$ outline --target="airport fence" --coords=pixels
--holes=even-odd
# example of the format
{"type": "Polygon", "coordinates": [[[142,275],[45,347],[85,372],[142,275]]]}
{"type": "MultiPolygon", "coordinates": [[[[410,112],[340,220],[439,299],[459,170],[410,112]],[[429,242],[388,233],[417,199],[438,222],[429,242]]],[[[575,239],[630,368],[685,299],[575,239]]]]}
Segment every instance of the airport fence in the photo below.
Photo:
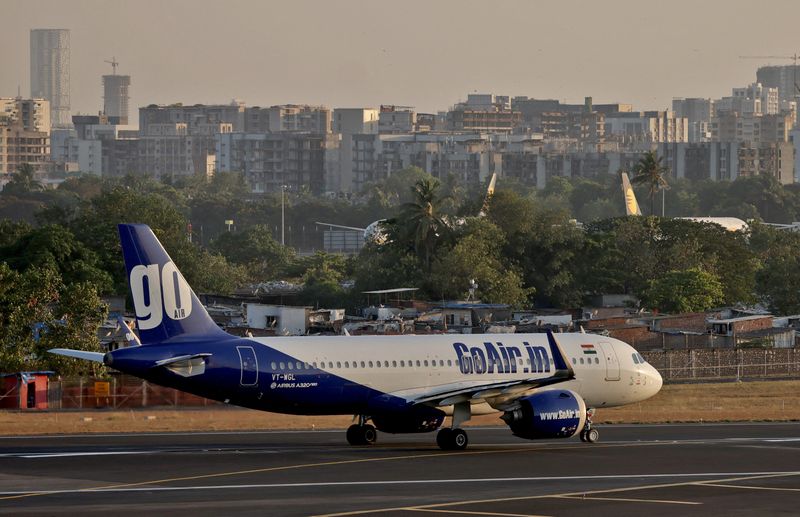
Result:
{"type": "Polygon", "coordinates": [[[680,382],[753,379],[800,378],[800,349],[792,348],[776,348],[774,349],[699,349],[677,350],[656,350],[642,351],[641,353],[661,374],[665,382],[680,382]]]}

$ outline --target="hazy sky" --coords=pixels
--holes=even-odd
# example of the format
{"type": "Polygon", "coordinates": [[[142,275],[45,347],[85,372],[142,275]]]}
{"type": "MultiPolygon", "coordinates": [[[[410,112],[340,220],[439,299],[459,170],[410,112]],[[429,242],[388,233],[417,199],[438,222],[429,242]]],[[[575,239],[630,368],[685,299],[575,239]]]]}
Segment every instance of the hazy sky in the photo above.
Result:
{"type": "MultiPolygon", "coordinates": [[[[131,108],[154,103],[226,103],[235,97],[251,105],[290,103],[318,103],[333,107],[377,106],[382,103],[416,106],[418,111],[441,111],[475,91],[582,102],[587,94],[598,102],[630,102],[638,109],[666,108],[675,96],[719,97],[730,94],[730,88],[754,82],[756,68],[769,60],[738,59],[740,55],[789,55],[800,50],[797,34],[800,9],[798,0],[752,1],[500,1],[381,1],[147,0],[0,0],[0,97],[29,93],[29,29],[34,28],[70,28],[72,112],[94,113],[102,107],[101,75],[112,71],[104,61],[116,55],[120,74],[131,74],[131,108]]],[[[789,60],[772,59],[772,64],[790,64],[789,60]]]]}

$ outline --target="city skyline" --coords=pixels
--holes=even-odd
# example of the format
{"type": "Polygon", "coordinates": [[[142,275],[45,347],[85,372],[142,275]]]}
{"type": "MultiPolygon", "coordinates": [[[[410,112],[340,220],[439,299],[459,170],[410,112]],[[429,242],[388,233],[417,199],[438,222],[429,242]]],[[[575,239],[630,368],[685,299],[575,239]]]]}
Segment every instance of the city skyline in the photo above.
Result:
{"type": "Polygon", "coordinates": [[[736,1],[713,5],[673,2],[667,12],[651,3],[620,1],[606,3],[602,12],[575,2],[555,6],[509,1],[489,8],[475,2],[406,3],[401,13],[380,3],[363,2],[267,4],[238,1],[221,6],[208,1],[140,2],[54,1],[12,2],[3,8],[14,24],[0,36],[3,47],[20,49],[3,55],[0,97],[30,91],[28,37],[31,28],[63,28],[71,30],[71,112],[95,113],[102,109],[102,76],[111,73],[109,61],[114,55],[120,62],[118,73],[131,76],[131,106],[137,107],[155,103],[229,103],[234,97],[251,106],[293,103],[323,104],[332,107],[374,106],[389,103],[415,106],[418,111],[442,111],[476,91],[578,102],[590,95],[598,102],[629,102],[637,109],[666,109],[674,97],[718,97],[729,93],[731,85],[754,82],[756,67],[766,64],[792,64],[787,60],[739,59],[740,55],[792,55],[793,21],[800,7],[792,2],[778,1],[756,6],[736,1]],[[774,13],[769,23],[759,24],[765,12],[774,13]]]}

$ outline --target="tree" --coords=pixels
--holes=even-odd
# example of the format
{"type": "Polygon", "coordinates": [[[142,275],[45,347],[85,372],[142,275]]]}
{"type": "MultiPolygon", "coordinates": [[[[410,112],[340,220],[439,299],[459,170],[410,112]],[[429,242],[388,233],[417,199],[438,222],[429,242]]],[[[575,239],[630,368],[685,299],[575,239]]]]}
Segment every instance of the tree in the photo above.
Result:
{"type": "Polygon", "coordinates": [[[347,261],[343,256],[317,252],[312,256],[303,259],[306,269],[302,277],[304,285],[299,297],[301,302],[315,306],[333,308],[337,305],[342,303],[347,294],[341,285],[347,265],[347,261]]]}
{"type": "Polygon", "coordinates": [[[647,186],[651,207],[651,215],[655,215],[655,198],[657,193],[662,190],[668,188],[668,184],[665,178],[669,171],[668,168],[662,165],[662,158],[657,156],[656,151],[649,151],[641,158],[634,168],[634,176],[631,180],[633,184],[642,184],[647,186]]]}
{"type": "Polygon", "coordinates": [[[417,182],[412,189],[414,200],[403,205],[398,219],[401,225],[401,237],[412,245],[413,249],[422,260],[426,270],[430,269],[431,257],[438,243],[448,228],[442,216],[441,207],[446,198],[438,194],[440,184],[438,180],[431,178],[425,178],[417,182]]]}
{"type": "Polygon", "coordinates": [[[648,289],[643,293],[642,302],[648,307],[671,313],[699,312],[707,310],[718,305],[724,298],[722,286],[717,276],[698,268],[691,268],[684,270],[673,270],[666,273],[663,277],[650,281],[648,289]]]}
{"type": "Polygon", "coordinates": [[[17,195],[42,190],[42,186],[35,178],[35,171],[33,167],[30,163],[23,163],[18,168],[16,173],[12,175],[11,180],[3,189],[3,195],[17,195]]]}
{"type": "Polygon", "coordinates": [[[256,225],[239,232],[225,232],[212,242],[212,249],[220,253],[231,263],[243,266],[246,268],[251,281],[261,282],[279,278],[286,273],[287,269],[294,258],[294,253],[292,249],[281,245],[273,238],[269,228],[263,225],[256,225]]]}
{"type": "Polygon", "coordinates": [[[443,299],[461,299],[467,294],[470,280],[474,279],[479,285],[477,295],[483,301],[489,303],[504,303],[519,307],[527,305],[533,289],[524,287],[520,271],[504,262],[501,251],[504,243],[501,232],[493,223],[481,218],[468,218],[464,226],[460,228],[454,244],[451,248],[445,249],[437,255],[426,284],[431,297],[443,299]]]}

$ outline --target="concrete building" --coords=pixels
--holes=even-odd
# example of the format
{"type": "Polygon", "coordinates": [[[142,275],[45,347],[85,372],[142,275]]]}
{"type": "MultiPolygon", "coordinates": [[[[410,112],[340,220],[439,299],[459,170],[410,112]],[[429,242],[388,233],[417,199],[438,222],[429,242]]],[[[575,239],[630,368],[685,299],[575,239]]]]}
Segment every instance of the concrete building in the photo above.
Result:
{"type": "Polygon", "coordinates": [[[381,105],[379,115],[378,134],[405,134],[417,131],[417,116],[412,107],[389,105],[381,105]]]}
{"type": "Polygon", "coordinates": [[[616,113],[626,113],[632,111],[632,105],[620,103],[602,104],[594,104],[592,97],[586,97],[583,104],[563,104],[559,101],[554,99],[535,99],[524,96],[513,97],[510,103],[511,109],[522,113],[522,128],[535,132],[543,132],[542,119],[544,114],[563,113],[597,112],[606,116],[616,113]]]}
{"type": "Polygon", "coordinates": [[[792,117],[788,114],[758,115],[751,114],[743,115],[735,111],[721,111],[711,120],[710,127],[711,141],[727,142],[750,142],[754,143],[769,142],[783,142],[788,141],[788,136],[792,126],[792,117]]]}
{"type": "Polygon", "coordinates": [[[353,151],[354,147],[353,135],[370,134],[377,134],[379,126],[379,110],[372,108],[335,108],[333,115],[333,132],[339,135],[338,152],[338,168],[337,173],[329,176],[326,190],[333,192],[353,192],[355,184],[354,161],[353,151]]]}
{"type": "Polygon", "coordinates": [[[216,137],[216,160],[217,170],[221,172],[242,172],[253,193],[280,192],[284,185],[296,191],[306,188],[317,195],[325,190],[326,182],[326,162],[325,158],[327,141],[334,138],[330,135],[303,133],[219,133],[216,137]]]}
{"type": "Polygon", "coordinates": [[[756,74],[757,82],[761,84],[765,87],[777,89],[781,101],[796,101],[800,93],[795,85],[800,84],[800,66],[792,65],[784,66],[767,66],[759,67],[756,74]]]}
{"type": "Polygon", "coordinates": [[[139,108],[139,129],[142,134],[148,134],[148,127],[152,124],[168,124],[185,123],[187,128],[187,134],[194,135],[202,133],[204,128],[217,126],[219,124],[230,124],[232,131],[240,132],[245,130],[244,120],[245,116],[245,108],[244,103],[234,100],[231,104],[223,105],[207,105],[199,104],[191,106],[185,106],[181,104],[165,105],[151,105],[139,108]]]}
{"type": "Polygon", "coordinates": [[[26,131],[34,131],[50,133],[51,129],[51,114],[49,101],[40,98],[36,99],[24,99],[20,97],[0,97],[0,118],[10,122],[19,123],[26,131]]]}
{"type": "Polygon", "coordinates": [[[31,29],[30,34],[30,66],[31,98],[44,98],[50,102],[51,126],[56,127],[68,127],[70,122],[70,32],[66,29],[31,29]]]}
{"type": "Polygon", "coordinates": [[[15,173],[22,164],[31,164],[36,171],[43,171],[47,168],[50,158],[49,133],[38,131],[30,131],[24,128],[21,123],[14,122],[5,124],[0,123],[0,175],[15,173]]]}
{"type": "Polygon", "coordinates": [[[244,119],[244,132],[248,133],[307,132],[318,134],[331,133],[332,118],[330,109],[324,106],[296,105],[274,105],[268,108],[254,107],[245,108],[244,119]]]}
{"type": "Polygon", "coordinates": [[[770,142],[760,143],[728,141],[722,142],[684,143],[662,144],[658,146],[658,153],[676,177],[697,180],[732,181],[740,177],[750,177],[760,175],[771,175],[784,184],[794,183],[794,172],[795,152],[793,144],[788,142],[770,142]]]}
{"type": "Polygon", "coordinates": [[[500,132],[511,132],[521,124],[522,118],[521,112],[511,110],[511,102],[507,96],[496,96],[492,94],[469,94],[466,102],[456,104],[447,114],[447,129],[451,131],[463,132],[477,131],[500,132]]]}
{"type": "Polygon", "coordinates": [[[690,143],[707,141],[711,140],[710,123],[715,114],[715,105],[713,99],[697,98],[674,98],[672,104],[672,108],[676,116],[686,118],[688,125],[688,140],[690,143]]]}
{"type": "Polygon", "coordinates": [[[104,94],[103,98],[104,102],[104,114],[110,117],[117,118],[120,124],[127,125],[129,118],[129,98],[130,76],[113,74],[113,75],[102,75],[104,94]]]}
{"type": "Polygon", "coordinates": [[[610,114],[605,117],[605,139],[613,139],[625,144],[671,142],[688,142],[689,127],[687,118],[678,116],[671,110],[664,111],[624,112],[610,114]]]}

